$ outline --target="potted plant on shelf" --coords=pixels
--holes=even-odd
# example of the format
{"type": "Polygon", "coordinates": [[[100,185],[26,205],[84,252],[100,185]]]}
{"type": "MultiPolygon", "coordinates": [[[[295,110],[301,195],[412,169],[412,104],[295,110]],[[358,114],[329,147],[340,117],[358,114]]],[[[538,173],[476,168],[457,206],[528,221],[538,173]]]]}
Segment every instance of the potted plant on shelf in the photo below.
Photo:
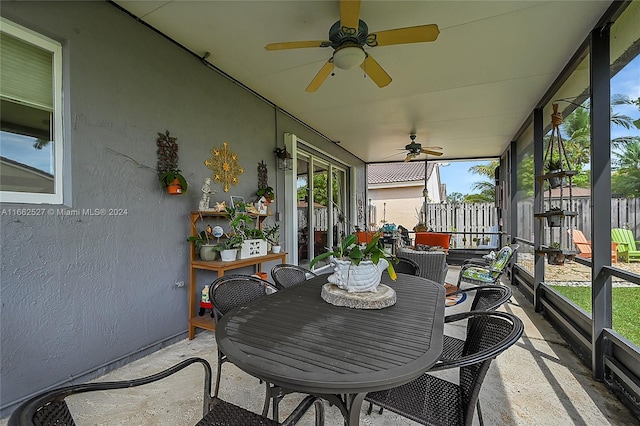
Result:
{"type": "Polygon", "coordinates": [[[350,234],[343,239],[334,251],[328,251],[317,256],[309,263],[312,268],[318,261],[332,257],[330,262],[334,267],[335,273],[328,277],[329,282],[350,293],[355,292],[375,292],[380,282],[382,273],[386,268],[392,280],[396,280],[396,274],[392,264],[395,260],[394,256],[385,250],[378,234],[374,235],[370,242],[365,245],[359,245],[356,234],[350,234]]]}
{"type": "Polygon", "coordinates": [[[552,242],[549,246],[551,251],[547,252],[547,258],[548,264],[553,265],[564,265],[565,260],[565,256],[560,247],[560,243],[556,242],[552,242]]]}
{"type": "Polygon", "coordinates": [[[199,252],[200,259],[204,261],[212,261],[216,259],[217,253],[220,249],[219,245],[212,242],[212,237],[207,231],[203,230],[197,235],[188,237],[186,241],[191,242],[195,245],[195,249],[199,252]]]}
{"type": "Polygon", "coordinates": [[[245,212],[245,206],[242,202],[227,208],[230,228],[232,229],[234,234],[240,236],[242,239],[240,255],[241,260],[242,259],[267,255],[267,243],[261,230],[253,227],[254,218],[245,212]]]}
{"type": "Polygon", "coordinates": [[[271,251],[274,253],[278,253],[282,250],[279,241],[279,228],[280,228],[279,224],[275,224],[272,226],[265,226],[263,232],[266,239],[269,244],[271,244],[271,251]]]}
{"type": "Polygon", "coordinates": [[[268,204],[269,203],[276,199],[275,198],[274,190],[272,187],[268,186],[267,187],[261,188],[256,191],[256,195],[259,197],[265,197],[265,198],[268,204]]]}
{"type": "Polygon", "coordinates": [[[223,262],[236,260],[238,249],[242,248],[243,241],[242,235],[234,234],[232,235],[226,235],[227,238],[221,241],[218,246],[221,254],[221,259],[223,262]]]}
{"type": "Polygon", "coordinates": [[[562,218],[564,217],[564,213],[562,209],[558,207],[553,207],[546,213],[548,213],[547,218],[548,225],[551,227],[560,227],[562,223],[562,218]]]}
{"type": "Polygon", "coordinates": [[[168,194],[181,194],[186,192],[188,185],[180,170],[176,169],[177,170],[170,170],[159,174],[158,177],[163,187],[167,188],[168,194]]]}
{"type": "MultiPolygon", "coordinates": [[[[558,173],[562,171],[562,162],[558,159],[551,158],[546,164],[546,168],[548,173],[558,173]]],[[[551,188],[557,188],[561,186],[563,182],[562,178],[558,176],[548,177],[549,184],[551,188]]]]}

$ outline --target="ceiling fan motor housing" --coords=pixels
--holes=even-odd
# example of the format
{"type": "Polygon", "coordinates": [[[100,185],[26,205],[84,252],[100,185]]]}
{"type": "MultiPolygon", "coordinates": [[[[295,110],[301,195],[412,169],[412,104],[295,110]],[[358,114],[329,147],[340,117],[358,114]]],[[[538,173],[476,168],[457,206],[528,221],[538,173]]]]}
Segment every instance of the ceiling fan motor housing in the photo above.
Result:
{"type": "Polygon", "coordinates": [[[332,47],[335,49],[339,47],[346,42],[356,43],[363,47],[367,40],[368,34],[368,27],[364,21],[359,20],[358,30],[346,27],[341,27],[339,20],[331,26],[329,33],[329,39],[332,43],[332,47]]]}

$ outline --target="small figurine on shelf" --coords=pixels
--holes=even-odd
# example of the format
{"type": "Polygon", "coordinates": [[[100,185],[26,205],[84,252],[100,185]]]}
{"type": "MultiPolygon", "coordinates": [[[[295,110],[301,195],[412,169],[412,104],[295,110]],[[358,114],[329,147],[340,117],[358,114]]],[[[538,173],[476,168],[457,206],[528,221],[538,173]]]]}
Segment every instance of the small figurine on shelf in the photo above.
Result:
{"type": "Polygon", "coordinates": [[[216,202],[216,205],[214,209],[215,212],[226,212],[226,202],[224,201],[220,201],[222,202],[216,202]]]}
{"type": "Polygon", "coordinates": [[[206,284],[202,291],[201,296],[200,307],[199,312],[199,316],[203,316],[205,313],[207,309],[211,309],[211,314],[210,314],[213,319],[214,315],[213,310],[213,305],[209,296],[210,286],[206,284]]]}
{"type": "Polygon", "coordinates": [[[202,197],[199,203],[199,211],[206,211],[210,210],[210,199],[211,195],[216,193],[216,191],[211,189],[210,185],[211,183],[211,178],[206,178],[201,189],[202,193],[202,197]]]}
{"type": "Polygon", "coordinates": [[[267,200],[264,196],[261,196],[256,203],[256,207],[259,214],[267,214],[268,212],[268,204],[269,204],[267,200]]]}

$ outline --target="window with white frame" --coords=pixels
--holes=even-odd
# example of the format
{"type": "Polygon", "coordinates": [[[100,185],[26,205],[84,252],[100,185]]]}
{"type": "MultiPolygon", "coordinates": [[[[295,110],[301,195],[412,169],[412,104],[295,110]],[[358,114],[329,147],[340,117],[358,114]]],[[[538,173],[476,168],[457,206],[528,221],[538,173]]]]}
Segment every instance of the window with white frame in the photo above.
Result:
{"type": "Polygon", "coordinates": [[[2,18],[0,24],[0,196],[0,202],[62,204],[62,166],[63,162],[62,117],[62,48],[60,43],[2,18]]]}

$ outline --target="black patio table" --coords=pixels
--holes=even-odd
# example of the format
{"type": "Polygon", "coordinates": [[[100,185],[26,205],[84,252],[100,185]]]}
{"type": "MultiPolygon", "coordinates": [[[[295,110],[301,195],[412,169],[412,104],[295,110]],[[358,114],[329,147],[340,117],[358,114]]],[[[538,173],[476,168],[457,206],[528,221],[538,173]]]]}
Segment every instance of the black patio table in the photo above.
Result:
{"type": "Polygon", "coordinates": [[[247,373],[292,392],[301,392],[320,396],[339,407],[347,425],[358,425],[362,402],[368,392],[391,388],[409,382],[429,369],[441,355],[443,342],[445,289],[442,285],[420,277],[400,274],[394,283],[385,272],[381,281],[396,290],[397,303],[384,309],[369,310],[335,306],[324,301],[320,296],[322,285],[328,282],[326,275],[311,279],[303,284],[282,290],[227,313],[216,326],[216,338],[218,346],[231,362],[247,373]]]}

